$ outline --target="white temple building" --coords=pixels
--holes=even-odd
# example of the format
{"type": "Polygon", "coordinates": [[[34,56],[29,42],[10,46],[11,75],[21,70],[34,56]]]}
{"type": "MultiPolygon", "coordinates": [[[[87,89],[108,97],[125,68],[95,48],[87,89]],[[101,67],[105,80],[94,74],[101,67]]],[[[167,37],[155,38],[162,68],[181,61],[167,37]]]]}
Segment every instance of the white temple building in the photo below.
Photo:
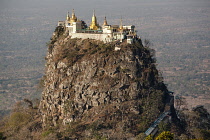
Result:
{"type": "Polygon", "coordinates": [[[77,38],[88,39],[86,38],[100,40],[106,42],[110,42],[114,41],[119,40],[122,42],[123,40],[127,40],[127,43],[132,44],[137,38],[136,29],[135,31],[135,26],[133,25],[126,26],[122,25],[122,18],[120,25],[108,25],[106,18],[105,16],[104,22],[102,26],[99,26],[97,19],[95,15],[95,11],[93,12],[92,21],[89,27],[88,27],[84,21],[80,20],[79,21],[75,15],[74,9],[72,12],[72,14],[71,18],[68,11],[66,19],[65,21],[60,21],[58,22],[58,26],[65,26],[71,38],[77,38]]]}

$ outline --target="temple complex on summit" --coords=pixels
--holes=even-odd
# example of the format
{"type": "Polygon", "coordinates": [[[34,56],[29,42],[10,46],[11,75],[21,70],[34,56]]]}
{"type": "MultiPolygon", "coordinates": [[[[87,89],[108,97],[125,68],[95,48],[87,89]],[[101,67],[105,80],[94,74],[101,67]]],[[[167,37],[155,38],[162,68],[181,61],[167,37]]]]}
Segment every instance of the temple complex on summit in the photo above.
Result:
{"type": "Polygon", "coordinates": [[[122,25],[122,18],[120,24],[121,25],[109,25],[107,21],[106,17],[105,17],[103,25],[101,26],[98,24],[97,19],[95,14],[95,10],[93,13],[92,20],[89,27],[84,21],[78,19],[75,14],[74,9],[72,12],[71,18],[68,11],[66,19],[65,21],[60,21],[58,22],[58,26],[62,26],[66,28],[71,38],[77,38],[88,39],[86,38],[100,40],[106,42],[110,42],[114,41],[119,40],[122,42],[123,40],[127,40],[127,43],[132,44],[137,38],[136,30],[134,25],[130,25],[128,26],[122,25]]]}

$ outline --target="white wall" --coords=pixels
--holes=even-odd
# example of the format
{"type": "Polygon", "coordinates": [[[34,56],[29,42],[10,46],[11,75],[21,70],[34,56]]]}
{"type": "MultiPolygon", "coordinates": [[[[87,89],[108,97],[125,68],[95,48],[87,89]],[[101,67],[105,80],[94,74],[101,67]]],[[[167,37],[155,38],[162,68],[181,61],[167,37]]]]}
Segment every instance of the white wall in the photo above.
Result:
{"type": "Polygon", "coordinates": [[[87,38],[91,39],[102,40],[100,41],[108,42],[113,41],[109,38],[106,37],[110,34],[97,34],[83,33],[70,33],[68,34],[72,37],[70,38],[78,38],[87,39],[87,38]]]}

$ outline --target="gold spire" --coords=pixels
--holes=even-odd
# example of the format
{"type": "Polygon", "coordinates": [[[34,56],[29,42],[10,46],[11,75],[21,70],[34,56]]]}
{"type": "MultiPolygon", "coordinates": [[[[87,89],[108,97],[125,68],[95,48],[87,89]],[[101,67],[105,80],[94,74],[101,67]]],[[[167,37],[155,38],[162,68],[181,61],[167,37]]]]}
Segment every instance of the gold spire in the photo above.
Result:
{"type": "Polygon", "coordinates": [[[98,30],[99,27],[97,23],[97,19],[95,15],[95,10],[93,10],[92,23],[91,21],[90,29],[93,30],[98,30]]]}
{"type": "Polygon", "coordinates": [[[92,23],[96,25],[97,24],[97,20],[95,14],[95,10],[93,10],[92,23]]]}
{"type": "Polygon", "coordinates": [[[72,11],[71,23],[74,22],[78,21],[77,20],[77,17],[75,15],[74,8],[72,11]]]}
{"type": "Polygon", "coordinates": [[[69,11],[67,11],[67,15],[66,20],[69,21],[70,20],[69,11]]]}
{"type": "Polygon", "coordinates": [[[72,18],[75,18],[75,13],[73,8],[72,13],[72,18]]]}
{"type": "Polygon", "coordinates": [[[107,24],[106,15],[105,17],[103,26],[104,25],[105,26],[109,24],[107,24]]]}

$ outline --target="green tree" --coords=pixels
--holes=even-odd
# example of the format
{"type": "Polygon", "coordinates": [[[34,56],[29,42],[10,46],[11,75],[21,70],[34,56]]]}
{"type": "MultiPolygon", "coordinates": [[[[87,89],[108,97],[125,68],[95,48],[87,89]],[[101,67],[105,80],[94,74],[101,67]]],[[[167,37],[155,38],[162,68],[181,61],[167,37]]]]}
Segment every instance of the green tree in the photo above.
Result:
{"type": "Polygon", "coordinates": [[[153,139],[152,135],[148,135],[145,139],[146,140],[153,140],[153,139]]]}
{"type": "Polygon", "coordinates": [[[168,131],[164,131],[158,135],[155,139],[156,140],[174,140],[174,134],[168,131]]]}

